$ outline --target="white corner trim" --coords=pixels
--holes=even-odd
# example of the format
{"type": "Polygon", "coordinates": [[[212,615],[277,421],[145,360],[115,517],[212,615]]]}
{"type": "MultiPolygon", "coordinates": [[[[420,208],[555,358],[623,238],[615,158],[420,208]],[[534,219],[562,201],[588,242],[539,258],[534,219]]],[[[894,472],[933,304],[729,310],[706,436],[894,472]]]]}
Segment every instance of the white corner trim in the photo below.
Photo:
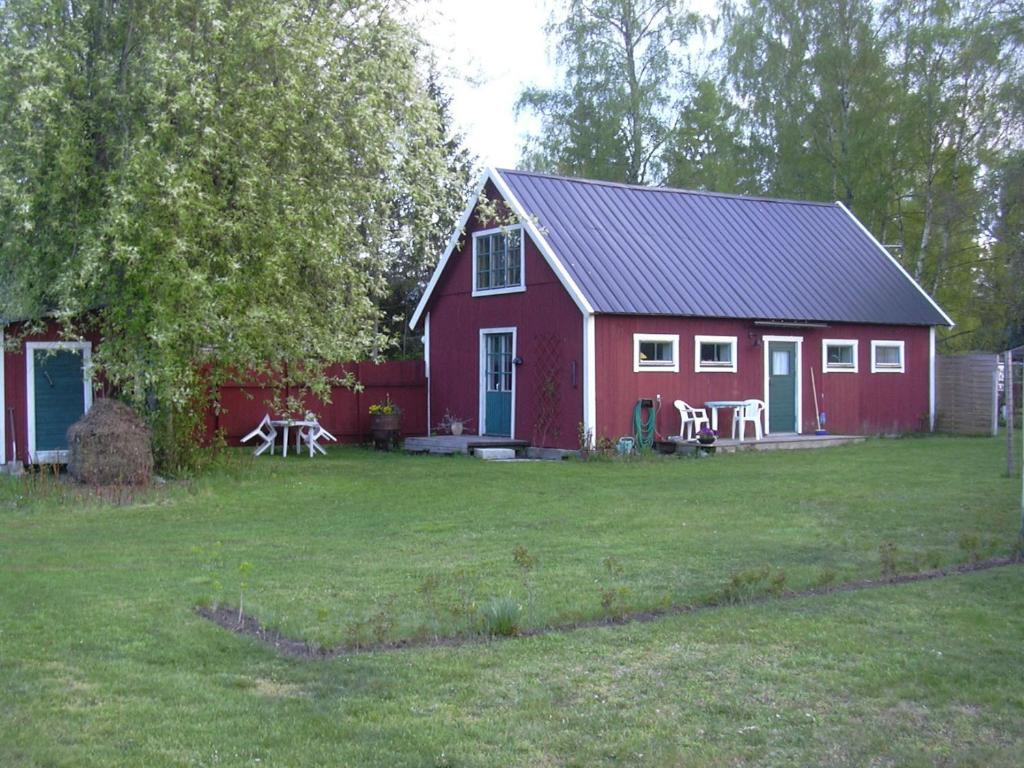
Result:
{"type": "Polygon", "coordinates": [[[802,434],[802,399],[803,395],[802,362],[802,353],[803,337],[797,336],[762,336],[763,354],[763,399],[765,404],[764,421],[764,435],[770,434],[770,363],[769,346],[770,342],[779,342],[796,343],[796,363],[795,367],[796,385],[796,434],[802,434]]]}
{"type": "Polygon", "coordinates": [[[906,373],[905,343],[903,340],[871,340],[871,348],[870,369],[871,373],[906,373]],[[900,351],[900,362],[899,366],[880,366],[876,364],[876,350],[880,347],[897,347],[900,351]]]}
{"type": "Polygon", "coordinates": [[[827,373],[859,373],[859,341],[855,339],[822,339],[822,351],[821,370],[823,375],[827,373]],[[852,367],[846,367],[840,366],[830,367],[828,361],[827,350],[829,346],[852,346],[853,350],[853,363],[852,367]]]}
{"type": "Polygon", "coordinates": [[[904,276],[926,299],[943,317],[951,328],[955,327],[955,323],[949,316],[937,303],[918,283],[905,268],[874,236],[852,212],[840,201],[836,201],[836,205],[847,214],[850,218],[860,229],[899,270],[904,276]]]}
{"type": "Polygon", "coordinates": [[[471,296],[480,297],[522,292],[526,292],[525,239],[522,224],[507,226],[478,231],[473,233],[471,255],[472,266],[471,273],[471,296]],[[519,232],[519,266],[520,280],[518,284],[497,288],[481,289],[477,287],[477,243],[480,238],[500,233],[506,234],[514,230],[519,232]]]}
{"type": "Polygon", "coordinates": [[[27,431],[26,443],[29,462],[34,463],[52,461],[60,462],[66,460],[66,451],[36,451],[35,395],[34,384],[34,358],[36,350],[81,350],[83,371],[83,402],[84,412],[88,412],[92,404],[91,356],[92,346],[89,341],[39,341],[37,342],[25,342],[26,399],[27,431]]]}
{"type": "Polygon", "coordinates": [[[738,336],[733,336],[694,335],[694,372],[699,373],[736,373],[738,369],[738,336]],[[702,343],[727,344],[732,344],[732,359],[731,364],[704,364],[701,360],[700,349],[702,343]]]}
{"type": "Polygon", "coordinates": [[[633,373],[641,373],[670,372],[679,373],[679,334],[674,334],[633,333],[633,373]],[[646,362],[641,361],[640,346],[642,342],[670,342],[672,346],[672,359],[669,363],[661,362],[646,362]]]}
{"type": "MultiPolygon", "coordinates": [[[[481,328],[479,330],[478,407],[478,433],[482,435],[486,434],[486,335],[508,333],[512,335],[512,355],[513,359],[518,355],[517,339],[517,327],[508,327],[481,328]]],[[[516,428],[516,409],[517,365],[513,362],[512,367],[510,431],[509,438],[514,440],[516,428]]]]}
{"type": "Polygon", "coordinates": [[[432,435],[431,402],[430,352],[430,312],[425,314],[424,327],[424,333],[422,340],[424,351],[424,370],[426,381],[426,412],[427,416],[426,431],[427,436],[432,435]]]}
{"type": "Polygon", "coordinates": [[[583,313],[583,392],[584,396],[583,409],[583,423],[584,433],[590,432],[590,445],[585,447],[593,447],[597,438],[596,389],[596,341],[595,337],[596,323],[594,313],[583,313]]]}
{"type": "MultiPolygon", "coordinates": [[[[8,416],[6,408],[5,391],[5,359],[6,355],[4,343],[4,327],[0,324],[0,465],[7,463],[7,442],[6,427],[8,420],[8,416]]],[[[17,456],[12,456],[12,461],[17,459],[17,456]]]]}
{"type": "Polygon", "coordinates": [[[932,325],[929,329],[929,431],[934,433],[936,421],[936,327],[932,325]]]}
{"type": "Polygon", "coordinates": [[[474,192],[453,233],[442,257],[439,261],[409,323],[410,328],[415,328],[448,262],[458,243],[488,181],[492,182],[502,197],[519,219],[521,224],[581,311],[585,314],[593,313],[593,308],[569,274],[533,220],[528,214],[495,168],[488,168],[482,173],[474,192]]]}

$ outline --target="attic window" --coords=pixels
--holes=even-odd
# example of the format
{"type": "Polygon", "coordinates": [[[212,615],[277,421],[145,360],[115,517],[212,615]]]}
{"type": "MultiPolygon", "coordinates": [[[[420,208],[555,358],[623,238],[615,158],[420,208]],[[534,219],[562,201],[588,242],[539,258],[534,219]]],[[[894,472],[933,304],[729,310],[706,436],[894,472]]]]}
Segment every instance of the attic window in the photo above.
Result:
{"type": "Polygon", "coordinates": [[[858,369],[858,341],[845,339],[822,339],[822,371],[829,373],[836,373],[845,372],[856,373],[858,369]]]}
{"type": "Polygon", "coordinates": [[[634,358],[634,372],[653,371],[678,372],[678,352],[679,336],[670,334],[633,334],[634,358]]]}
{"type": "Polygon", "coordinates": [[[872,340],[871,344],[872,362],[871,373],[905,373],[904,340],[872,340]]]}
{"type": "Polygon", "coordinates": [[[695,339],[695,372],[737,372],[736,352],[737,348],[737,336],[703,336],[697,335],[695,339]]]}
{"type": "Polygon", "coordinates": [[[523,283],[523,245],[520,226],[477,232],[473,237],[473,244],[475,272],[473,295],[516,292],[524,290],[523,283]]]}

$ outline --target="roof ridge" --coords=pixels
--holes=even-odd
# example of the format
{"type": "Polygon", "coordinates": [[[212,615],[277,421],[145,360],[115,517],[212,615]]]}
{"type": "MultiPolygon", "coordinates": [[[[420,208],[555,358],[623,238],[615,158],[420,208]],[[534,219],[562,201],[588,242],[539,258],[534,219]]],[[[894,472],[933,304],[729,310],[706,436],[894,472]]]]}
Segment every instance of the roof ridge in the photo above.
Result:
{"type": "Polygon", "coordinates": [[[804,205],[830,208],[835,207],[835,202],[830,202],[773,197],[735,193],[727,193],[662,186],[652,186],[583,178],[506,168],[494,168],[500,175],[511,174],[571,182],[581,184],[610,187],[643,192],[654,192],[730,199],[744,201],[804,205]]]}

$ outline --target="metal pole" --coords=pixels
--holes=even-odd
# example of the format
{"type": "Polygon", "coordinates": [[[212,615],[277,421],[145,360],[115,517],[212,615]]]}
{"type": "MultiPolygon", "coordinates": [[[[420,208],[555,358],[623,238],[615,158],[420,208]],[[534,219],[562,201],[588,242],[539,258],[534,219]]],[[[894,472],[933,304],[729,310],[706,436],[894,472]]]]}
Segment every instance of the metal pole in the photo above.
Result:
{"type": "Polygon", "coordinates": [[[1014,451],[1014,425],[1016,410],[1014,402],[1014,384],[1013,353],[1010,349],[1005,352],[1004,375],[1004,384],[1006,415],[1007,449],[1007,475],[1012,478],[1015,472],[1014,451]]]}

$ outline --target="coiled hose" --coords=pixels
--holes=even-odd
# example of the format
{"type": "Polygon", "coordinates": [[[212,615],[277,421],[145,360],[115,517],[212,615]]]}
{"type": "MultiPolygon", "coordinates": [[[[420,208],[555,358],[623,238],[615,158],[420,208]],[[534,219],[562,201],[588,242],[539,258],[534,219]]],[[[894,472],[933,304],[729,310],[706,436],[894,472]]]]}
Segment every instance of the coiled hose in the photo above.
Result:
{"type": "Polygon", "coordinates": [[[657,410],[652,400],[638,400],[634,408],[633,423],[635,439],[638,449],[648,449],[652,447],[654,442],[657,410]],[[643,417],[645,408],[647,412],[647,418],[643,417]]]}

